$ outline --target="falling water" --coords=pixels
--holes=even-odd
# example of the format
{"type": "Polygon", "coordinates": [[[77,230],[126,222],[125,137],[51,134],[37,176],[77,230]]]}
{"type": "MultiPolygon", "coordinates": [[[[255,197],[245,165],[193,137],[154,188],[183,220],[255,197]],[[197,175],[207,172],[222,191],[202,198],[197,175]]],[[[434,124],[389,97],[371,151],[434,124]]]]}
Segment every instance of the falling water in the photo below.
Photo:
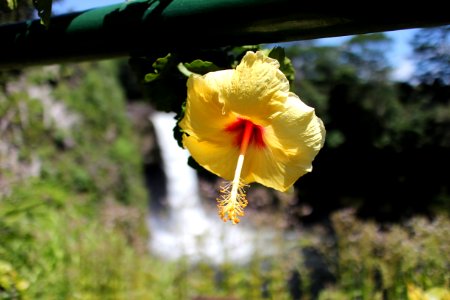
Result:
{"type": "Polygon", "coordinates": [[[158,145],[159,145],[167,184],[167,214],[161,214],[151,211],[148,222],[151,234],[150,247],[153,253],[169,259],[184,257],[194,260],[205,259],[212,262],[219,263],[228,257],[232,257],[232,261],[246,262],[256,250],[263,248],[259,252],[270,252],[270,240],[274,234],[267,231],[260,233],[242,223],[237,226],[222,222],[215,213],[207,212],[201,201],[196,172],[187,165],[188,152],[179,147],[173,137],[172,130],[175,124],[174,115],[157,111],[149,117],[154,126],[158,145]]]}

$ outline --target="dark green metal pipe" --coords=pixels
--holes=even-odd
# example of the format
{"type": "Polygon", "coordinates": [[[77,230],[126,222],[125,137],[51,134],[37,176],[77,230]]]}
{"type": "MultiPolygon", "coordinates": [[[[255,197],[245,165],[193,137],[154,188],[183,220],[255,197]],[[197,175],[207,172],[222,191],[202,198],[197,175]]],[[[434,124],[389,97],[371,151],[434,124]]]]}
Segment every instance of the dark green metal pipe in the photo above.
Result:
{"type": "Polygon", "coordinates": [[[0,68],[19,68],[30,65],[47,64],[134,55],[142,55],[152,52],[162,52],[195,48],[210,48],[231,45],[241,45],[280,42],[363,33],[450,24],[450,15],[447,10],[437,6],[416,6],[411,2],[406,10],[400,13],[388,10],[382,6],[375,6],[362,1],[358,4],[330,7],[319,1],[280,0],[136,0],[121,4],[53,17],[48,30],[35,21],[0,26],[0,68]]]}

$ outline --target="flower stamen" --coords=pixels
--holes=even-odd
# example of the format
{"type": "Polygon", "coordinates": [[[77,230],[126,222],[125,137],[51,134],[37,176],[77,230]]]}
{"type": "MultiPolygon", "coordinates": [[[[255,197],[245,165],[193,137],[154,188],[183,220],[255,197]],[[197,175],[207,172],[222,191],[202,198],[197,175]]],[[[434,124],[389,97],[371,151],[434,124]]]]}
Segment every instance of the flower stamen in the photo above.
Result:
{"type": "Polygon", "coordinates": [[[246,121],[244,130],[240,144],[240,154],[237,163],[233,180],[232,182],[225,185],[220,189],[221,196],[217,199],[218,203],[219,215],[224,222],[231,220],[234,225],[240,222],[239,217],[244,216],[244,208],[247,206],[248,202],[246,198],[245,187],[247,186],[240,178],[245,157],[249,143],[252,137],[253,128],[255,125],[250,121],[246,121]]]}

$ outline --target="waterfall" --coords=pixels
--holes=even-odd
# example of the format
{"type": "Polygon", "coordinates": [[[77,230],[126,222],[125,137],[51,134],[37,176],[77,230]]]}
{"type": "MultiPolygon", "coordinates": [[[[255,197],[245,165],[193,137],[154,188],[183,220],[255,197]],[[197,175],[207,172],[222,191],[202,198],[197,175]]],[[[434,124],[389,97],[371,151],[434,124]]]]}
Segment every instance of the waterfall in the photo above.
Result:
{"type": "Polygon", "coordinates": [[[215,263],[219,263],[231,257],[234,262],[247,262],[253,253],[270,252],[270,242],[274,233],[266,230],[262,233],[258,233],[256,229],[243,224],[233,225],[229,222],[225,223],[215,213],[207,212],[203,206],[199,191],[197,174],[187,163],[189,152],[180,148],[173,137],[173,128],[175,124],[174,114],[159,112],[155,112],[149,117],[154,126],[157,142],[160,148],[162,161],[167,183],[166,190],[167,214],[158,214],[151,209],[148,222],[151,235],[150,248],[153,253],[168,259],[175,259],[181,257],[186,257],[192,260],[206,259],[215,263]]]}

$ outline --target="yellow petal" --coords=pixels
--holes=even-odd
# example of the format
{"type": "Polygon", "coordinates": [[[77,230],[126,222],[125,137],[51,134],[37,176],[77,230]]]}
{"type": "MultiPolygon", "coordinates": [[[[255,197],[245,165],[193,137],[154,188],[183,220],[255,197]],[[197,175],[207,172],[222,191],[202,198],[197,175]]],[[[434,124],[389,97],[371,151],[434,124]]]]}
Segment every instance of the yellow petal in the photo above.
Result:
{"type": "Polygon", "coordinates": [[[285,191],[289,189],[290,183],[285,182],[285,175],[287,162],[282,162],[278,160],[282,157],[282,153],[275,153],[279,151],[266,148],[262,150],[258,149],[250,148],[246,156],[246,160],[243,168],[242,175],[243,181],[247,183],[257,182],[269,187],[282,191],[285,191]]]}
{"type": "Polygon", "coordinates": [[[194,160],[206,169],[224,179],[231,181],[233,178],[239,154],[239,149],[232,144],[234,143],[220,143],[222,144],[206,141],[200,141],[194,137],[183,136],[183,143],[186,148],[188,148],[190,153],[194,160]]]}
{"type": "Polygon", "coordinates": [[[274,114],[271,118],[271,126],[268,131],[268,141],[271,147],[282,148],[290,153],[300,155],[303,157],[307,156],[311,162],[323,145],[325,140],[325,129],[321,120],[316,116],[313,108],[308,106],[299,99],[297,95],[290,93],[288,98],[284,105],[284,109],[279,113],[274,114]]]}
{"type": "Polygon", "coordinates": [[[224,99],[225,104],[225,108],[230,110],[255,122],[262,125],[266,124],[266,118],[279,109],[282,104],[287,98],[289,90],[289,83],[285,76],[279,69],[279,62],[266,56],[260,51],[255,53],[248,51],[241,62],[237,67],[231,79],[231,84],[221,88],[221,95],[224,99]]]}
{"type": "Polygon", "coordinates": [[[295,182],[298,178],[308,172],[312,171],[312,162],[315,157],[324,144],[325,134],[325,130],[322,121],[314,114],[314,109],[305,105],[295,94],[290,93],[282,111],[273,115],[270,119],[270,125],[265,127],[264,132],[264,140],[267,146],[263,149],[257,148],[250,148],[246,156],[246,164],[243,169],[242,176],[247,183],[255,181],[269,187],[282,191],[288,190],[295,182]]]}
{"type": "Polygon", "coordinates": [[[213,72],[203,76],[194,75],[189,78],[187,83],[188,91],[186,106],[185,115],[179,125],[188,135],[201,140],[223,144],[227,142],[222,136],[223,128],[233,120],[234,115],[224,112],[224,108],[219,96],[219,85],[229,82],[234,70],[226,70],[224,71],[213,72]]]}
{"type": "Polygon", "coordinates": [[[239,150],[235,145],[234,140],[234,136],[226,133],[224,128],[236,119],[236,115],[231,112],[225,112],[219,93],[220,87],[229,84],[232,75],[235,70],[226,70],[224,71],[212,72],[202,76],[195,75],[190,77],[187,84],[188,88],[188,94],[184,118],[180,121],[179,125],[187,135],[183,135],[183,144],[189,151],[194,160],[206,169],[215,174],[228,180],[232,179],[237,160],[239,154],[239,150]]]}

